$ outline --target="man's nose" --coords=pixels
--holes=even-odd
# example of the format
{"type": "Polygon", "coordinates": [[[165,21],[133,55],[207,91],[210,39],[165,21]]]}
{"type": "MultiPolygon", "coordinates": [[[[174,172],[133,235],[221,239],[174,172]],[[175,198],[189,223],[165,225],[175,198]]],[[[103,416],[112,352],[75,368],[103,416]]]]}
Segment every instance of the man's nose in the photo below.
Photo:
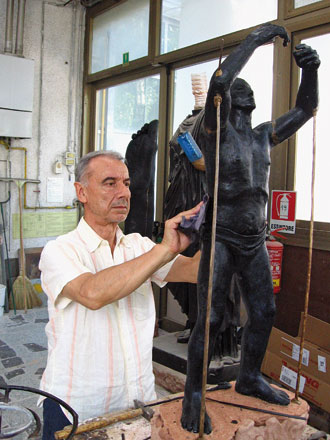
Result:
{"type": "Polygon", "coordinates": [[[130,197],[131,195],[130,187],[125,184],[120,184],[118,187],[118,191],[117,195],[119,198],[122,197],[130,197]]]}

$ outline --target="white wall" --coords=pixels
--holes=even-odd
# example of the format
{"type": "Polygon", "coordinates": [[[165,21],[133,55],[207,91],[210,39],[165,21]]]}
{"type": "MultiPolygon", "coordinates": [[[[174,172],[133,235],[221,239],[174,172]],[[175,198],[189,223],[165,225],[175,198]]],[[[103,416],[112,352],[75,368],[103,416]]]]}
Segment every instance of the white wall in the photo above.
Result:
{"type": "MultiPolygon", "coordinates": [[[[73,184],[73,168],[69,168],[64,165],[62,174],[54,174],[53,167],[56,159],[62,156],[65,151],[73,151],[80,155],[82,104],[83,42],[84,36],[85,10],[77,0],[73,0],[65,6],[66,1],[26,0],[25,15],[23,57],[34,60],[35,64],[34,78],[33,126],[31,139],[10,138],[12,147],[27,147],[27,179],[39,179],[41,184],[27,184],[27,206],[44,207],[36,210],[25,209],[23,214],[36,212],[42,215],[48,212],[69,212],[65,209],[44,209],[50,207],[72,205],[75,195],[73,184]],[[47,181],[50,177],[63,180],[63,201],[59,203],[51,203],[47,197],[47,181]]],[[[19,212],[18,205],[17,189],[15,184],[11,184],[11,201],[3,205],[10,259],[18,256],[19,239],[12,239],[12,215],[19,212]]],[[[24,177],[24,155],[22,151],[15,150],[9,151],[0,144],[0,177],[6,173],[5,160],[11,161],[11,177],[24,177]]],[[[4,53],[5,43],[6,11],[6,0],[0,2],[0,53],[4,53]]],[[[36,238],[24,238],[24,248],[41,247],[52,237],[40,237],[36,238]]],[[[6,199],[8,186],[0,181],[0,202],[6,199]]],[[[15,0],[14,19],[14,41],[16,33],[16,15],[17,5],[15,0]]],[[[0,212],[0,224],[2,220],[0,212]]]]}

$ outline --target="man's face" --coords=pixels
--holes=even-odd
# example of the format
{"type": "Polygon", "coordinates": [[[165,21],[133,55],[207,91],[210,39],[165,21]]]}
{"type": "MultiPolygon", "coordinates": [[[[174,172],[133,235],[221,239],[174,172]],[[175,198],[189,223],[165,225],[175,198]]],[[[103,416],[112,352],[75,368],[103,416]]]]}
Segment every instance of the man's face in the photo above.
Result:
{"type": "Polygon", "coordinates": [[[247,82],[239,78],[234,81],[234,82],[230,90],[232,103],[232,107],[235,107],[252,111],[256,106],[253,92],[251,88],[247,82]]]}
{"type": "Polygon", "coordinates": [[[85,216],[102,224],[115,223],[119,223],[125,220],[129,212],[131,195],[129,187],[130,183],[129,175],[127,167],[123,162],[104,156],[100,156],[92,159],[89,163],[86,170],[83,183],[76,182],[75,184],[78,198],[84,205],[85,216]]]}

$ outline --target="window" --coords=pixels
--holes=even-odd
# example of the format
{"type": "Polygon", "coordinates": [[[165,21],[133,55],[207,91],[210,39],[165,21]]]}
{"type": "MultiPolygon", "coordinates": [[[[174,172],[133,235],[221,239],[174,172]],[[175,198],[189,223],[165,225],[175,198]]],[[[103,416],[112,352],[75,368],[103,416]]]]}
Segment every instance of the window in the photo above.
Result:
{"type": "Polygon", "coordinates": [[[245,29],[257,24],[273,20],[277,18],[277,0],[251,0],[247,1],[237,0],[206,0],[202,1],[198,0],[163,0],[161,27],[161,52],[162,54],[223,35],[243,29],[245,29]]]}
{"type": "Polygon", "coordinates": [[[295,0],[294,2],[294,6],[295,8],[299,8],[304,6],[319,2],[319,1],[323,1],[321,0],[295,0]]]}
{"type": "Polygon", "coordinates": [[[148,55],[149,4],[149,0],[129,0],[116,7],[109,10],[93,19],[92,46],[91,74],[123,63],[124,53],[129,58],[124,61],[131,61],[148,55]]]}
{"type": "MultiPolygon", "coordinates": [[[[321,222],[330,222],[330,210],[328,200],[328,190],[330,186],[329,161],[329,138],[328,131],[330,108],[330,103],[328,98],[330,95],[330,87],[329,83],[330,71],[330,61],[328,56],[330,41],[330,34],[326,34],[301,41],[309,45],[318,51],[320,57],[321,63],[319,70],[319,94],[320,98],[319,107],[316,118],[316,150],[315,173],[314,208],[314,220],[321,222]]],[[[295,188],[297,192],[297,219],[306,220],[310,220],[311,210],[311,181],[312,159],[313,135],[313,122],[311,119],[298,131],[297,136],[295,179],[295,188]]]]}
{"type": "Polygon", "coordinates": [[[102,89],[97,92],[96,133],[95,144],[97,149],[113,149],[125,155],[127,146],[131,139],[131,135],[141,129],[144,124],[158,118],[159,100],[159,75],[153,75],[148,77],[128,82],[105,89],[102,89]]]}

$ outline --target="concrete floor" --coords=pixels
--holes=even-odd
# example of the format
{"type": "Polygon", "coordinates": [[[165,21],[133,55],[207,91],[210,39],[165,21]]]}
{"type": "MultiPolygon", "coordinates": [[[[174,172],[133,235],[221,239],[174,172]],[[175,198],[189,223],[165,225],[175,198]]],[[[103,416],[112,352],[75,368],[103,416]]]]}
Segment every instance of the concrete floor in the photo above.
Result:
{"type": "MultiPolygon", "coordinates": [[[[39,308],[30,309],[25,314],[23,310],[17,310],[16,315],[13,310],[0,316],[0,403],[3,402],[4,392],[1,388],[4,384],[11,385],[39,388],[40,380],[46,364],[47,358],[47,340],[44,329],[48,321],[48,314],[46,304],[44,300],[44,306],[39,308]]],[[[10,391],[10,405],[18,406],[28,408],[37,413],[42,423],[42,408],[37,407],[38,395],[22,391],[10,391]]],[[[171,394],[160,386],[156,385],[156,390],[158,398],[171,394]]],[[[32,425],[26,433],[15,436],[16,440],[26,439],[33,430],[32,425]]],[[[21,416],[16,413],[15,418],[18,424],[27,419],[25,415],[21,416]]],[[[3,416],[2,425],[3,433],[6,424],[3,416]]],[[[37,439],[41,439],[41,433],[33,438],[37,439]]]]}
{"type": "MultiPolygon", "coordinates": [[[[26,314],[21,310],[16,310],[16,316],[12,310],[0,317],[0,387],[5,384],[30,387],[38,389],[41,377],[45,367],[47,358],[47,342],[44,328],[48,320],[48,313],[46,307],[42,307],[28,310],[26,314]]],[[[37,413],[42,421],[42,408],[37,408],[38,395],[27,392],[19,391],[10,391],[10,405],[26,407],[37,413]]],[[[23,434],[15,438],[26,438],[26,435],[23,434]]],[[[0,389],[0,393],[2,397],[4,391],[0,389]]]]}

